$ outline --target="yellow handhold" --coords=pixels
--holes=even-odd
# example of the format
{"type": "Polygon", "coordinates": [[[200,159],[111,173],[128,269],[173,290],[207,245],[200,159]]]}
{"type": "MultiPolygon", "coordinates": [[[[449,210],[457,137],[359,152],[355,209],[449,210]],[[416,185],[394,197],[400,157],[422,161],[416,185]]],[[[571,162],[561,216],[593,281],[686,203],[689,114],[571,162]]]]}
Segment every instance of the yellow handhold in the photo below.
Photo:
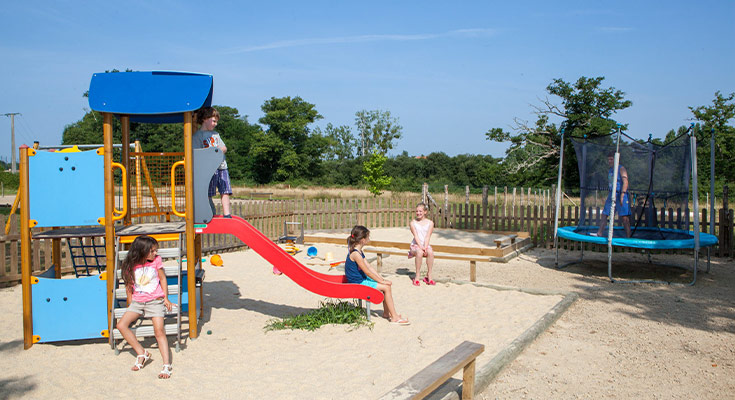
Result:
{"type": "Polygon", "coordinates": [[[63,153],[80,152],[80,151],[77,145],[72,146],[74,147],[69,148],[65,148],[58,151],[58,152],[63,153]]]}
{"type": "Polygon", "coordinates": [[[30,219],[29,222],[29,227],[35,227],[38,223],[38,221],[36,220],[30,219]]]}
{"type": "Polygon", "coordinates": [[[39,335],[33,335],[32,340],[33,343],[36,343],[40,342],[41,338],[39,335]]]}
{"type": "Polygon", "coordinates": [[[30,148],[26,151],[28,151],[28,156],[32,156],[36,155],[37,151],[35,149],[31,148],[30,148]]]}
{"type": "Polygon", "coordinates": [[[107,280],[107,273],[106,271],[102,271],[104,272],[100,273],[99,278],[101,280],[107,280]]]}
{"type": "Polygon", "coordinates": [[[97,221],[99,225],[105,226],[105,218],[103,217],[99,217],[97,221]]]}
{"type": "Polygon", "coordinates": [[[96,149],[96,154],[101,156],[104,155],[104,149],[103,147],[96,149]]]}
{"type": "Polygon", "coordinates": [[[105,329],[106,330],[102,330],[100,333],[102,337],[109,338],[109,330],[105,329]]]}
{"type": "Polygon", "coordinates": [[[36,284],[40,281],[39,280],[37,277],[33,276],[31,278],[31,284],[36,284]]]}

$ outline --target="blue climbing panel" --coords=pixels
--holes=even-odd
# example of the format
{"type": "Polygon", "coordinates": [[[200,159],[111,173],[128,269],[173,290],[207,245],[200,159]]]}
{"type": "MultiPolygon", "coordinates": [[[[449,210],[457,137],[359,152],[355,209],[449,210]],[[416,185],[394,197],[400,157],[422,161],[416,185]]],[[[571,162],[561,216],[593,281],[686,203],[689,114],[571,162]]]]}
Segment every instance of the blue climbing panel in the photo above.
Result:
{"type": "Polygon", "coordinates": [[[104,217],[104,158],[93,150],[80,152],[57,152],[37,151],[34,156],[29,157],[29,181],[30,219],[38,221],[38,227],[54,227],[67,226],[98,225],[98,218],[104,217]]]}
{"type": "Polygon", "coordinates": [[[102,338],[102,331],[107,330],[107,316],[106,281],[100,279],[99,274],[94,276],[72,279],[59,279],[39,278],[38,283],[32,285],[33,334],[40,336],[40,342],[50,342],[81,339],[102,338]]]}

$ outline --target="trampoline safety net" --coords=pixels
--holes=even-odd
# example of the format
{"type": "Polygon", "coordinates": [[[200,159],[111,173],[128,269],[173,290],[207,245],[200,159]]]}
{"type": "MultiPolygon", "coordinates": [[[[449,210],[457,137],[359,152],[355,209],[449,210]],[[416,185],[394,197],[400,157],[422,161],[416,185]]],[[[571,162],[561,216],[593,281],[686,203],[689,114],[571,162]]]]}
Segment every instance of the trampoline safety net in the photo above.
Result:
{"type": "MultiPolygon", "coordinates": [[[[669,229],[662,229],[666,219],[674,218],[675,228],[689,230],[689,214],[688,205],[691,164],[690,141],[686,133],[665,144],[657,144],[651,141],[641,142],[621,133],[619,150],[620,156],[614,222],[614,237],[626,237],[625,231],[616,227],[621,226],[619,217],[622,208],[623,215],[630,213],[631,238],[649,240],[679,240],[682,233],[669,229]],[[623,171],[627,172],[628,184],[626,193],[621,196],[624,183],[621,175],[623,171]],[[682,217],[679,221],[667,213],[669,208],[682,217]],[[625,205],[626,199],[628,204],[628,212],[625,205]]],[[[616,135],[607,135],[588,138],[571,138],[577,158],[580,178],[581,215],[575,233],[587,235],[594,234],[601,221],[610,210],[613,175],[613,159],[616,148],[616,135]]]]}

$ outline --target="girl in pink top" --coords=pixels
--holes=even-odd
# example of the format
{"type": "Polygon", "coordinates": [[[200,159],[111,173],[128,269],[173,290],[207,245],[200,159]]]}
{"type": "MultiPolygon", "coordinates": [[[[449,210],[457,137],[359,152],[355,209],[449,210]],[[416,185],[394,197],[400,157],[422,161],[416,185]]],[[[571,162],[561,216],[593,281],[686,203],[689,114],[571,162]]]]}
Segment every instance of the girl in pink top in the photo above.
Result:
{"type": "Polygon", "coordinates": [[[413,238],[408,255],[409,258],[415,257],[415,263],[416,273],[412,283],[416,286],[420,286],[420,271],[423,258],[426,257],[427,271],[427,275],[423,280],[426,285],[436,285],[432,278],[432,270],[434,259],[434,253],[432,247],[429,245],[434,226],[434,222],[425,217],[429,208],[423,203],[419,203],[416,208],[416,218],[410,222],[410,228],[413,238]]]}
{"type": "Polygon", "coordinates": [[[136,238],[132,243],[126,258],[123,262],[121,270],[126,289],[128,306],[127,310],[118,322],[116,327],[137,354],[136,361],[132,368],[133,372],[142,369],[151,357],[150,353],[143,348],[130,328],[129,325],[138,319],[141,315],[152,318],[154,332],[163,361],[163,368],[158,377],[162,379],[170,379],[171,369],[168,341],[164,329],[164,315],[166,310],[171,311],[173,305],[168,299],[168,293],[166,277],[161,257],[157,255],[158,245],[156,239],[144,235],[136,238]]]}

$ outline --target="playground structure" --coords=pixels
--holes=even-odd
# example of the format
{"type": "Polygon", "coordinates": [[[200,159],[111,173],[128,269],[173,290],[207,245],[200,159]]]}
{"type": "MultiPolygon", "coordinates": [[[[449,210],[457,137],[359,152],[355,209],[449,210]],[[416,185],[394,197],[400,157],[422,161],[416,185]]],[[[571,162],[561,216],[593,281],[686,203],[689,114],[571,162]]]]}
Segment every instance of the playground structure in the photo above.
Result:
{"type": "MultiPolygon", "coordinates": [[[[202,107],[211,106],[213,91],[213,77],[206,74],[152,71],[148,72],[100,73],[92,75],[89,92],[89,107],[103,115],[103,147],[88,151],[52,152],[21,146],[20,183],[19,191],[24,349],[36,343],[84,339],[107,338],[112,348],[120,337],[114,322],[126,311],[125,292],[117,267],[126,254],[126,245],[139,235],[151,235],[161,243],[160,256],[177,260],[176,266],[166,268],[170,299],[177,307],[167,315],[166,335],[177,334],[177,351],[181,338],[183,312],[188,319],[188,338],[197,339],[203,291],[202,234],[215,233],[234,234],[302,287],[322,296],[366,300],[369,315],[371,303],[378,304],[384,300],[381,291],[360,285],[347,284],[343,275],[320,274],[302,265],[246,221],[239,218],[227,219],[214,215],[214,206],[206,192],[211,177],[224,156],[217,148],[193,149],[193,112],[202,107]],[[141,153],[139,146],[134,154],[130,153],[130,122],[149,123],[181,123],[183,128],[184,153],[141,153]],[[98,262],[96,270],[74,279],[61,279],[61,240],[79,237],[104,241],[104,264],[98,262]],[[31,240],[40,238],[52,239],[52,267],[39,276],[31,276],[31,240]],[[145,160],[156,157],[169,157],[163,164],[170,166],[170,180],[151,174],[145,160]],[[113,117],[120,120],[122,138],[120,163],[113,162],[113,117]],[[133,217],[160,216],[166,222],[133,224],[133,217]],[[131,194],[130,166],[135,165],[136,174],[135,195],[131,194]],[[120,169],[120,178],[115,180],[113,169],[120,169]],[[53,228],[42,232],[31,231],[39,227],[53,228]],[[121,196],[116,209],[116,193],[121,196]]],[[[152,326],[141,326],[135,329],[136,336],[152,336],[152,326]]]]}
{"type": "MultiPolygon", "coordinates": [[[[699,253],[701,248],[707,248],[707,272],[710,267],[710,248],[718,243],[718,239],[714,234],[714,223],[710,224],[710,233],[701,232],[699,216],[697,156],[697,143],[692,128],[663,145],[653,143],[649,135],[648,142],[642,143],[622,133],[619,123],[617,133],[593,138],[572,138],[579,167],[582,212],[578,226],[558,227],[558,220],[561,198],[562,167],[564,158],[563,145],[560,158],[557,187],[555,229],[556,267],[561,268],[582,262],[584,257],[584,243],[607,245],[608,276],[611,281],[630,282],[669,283],[656,280],[622,280],[613,278],[612,269],[613,247],[642,249],[648,255],[648,262],[652,263],[651,250],[693,249],[692,285],[696,282],[699,265],[699,253]],[[582,242],[580,259],[560,266],[558,237],[582,242]],[[610,221],[603,235],[598,235],[598,227],[607,217],[599,208],[595,210],[585,205],[591,195],[599,192],[607,193],[610,221]],[[608,201],[613,198],[629,199],[630,205],[629,228],[616,224],[616,208],[621,205],[621,201],[608,201]],[[677,229],[664,228],[667,218],[672,219],[676,207],[684,210],[684,219],[677,222],[677,229]],[[628,193],[617,193],[626,189],[621,183],[621,165],[627,169],[628,193]],[[690,181],[692,186],[693,213],[689,211],[690,181]],[[688,230],[690,215],[693,215],[693,230],[688,230]],[[608,166],[608,160],[614,152],[613,164],[608,166]],[[598,223],[591,225],[587,223],[594,221],[598,223]]],[[[710,197],[714,202],[714,156],[711,160],[711,190],[710,197]]],[[[714,131],[711,148],[714,149],[714,131]]],[[[565,135],[562,130],[562,144],[565,135]]]]}

